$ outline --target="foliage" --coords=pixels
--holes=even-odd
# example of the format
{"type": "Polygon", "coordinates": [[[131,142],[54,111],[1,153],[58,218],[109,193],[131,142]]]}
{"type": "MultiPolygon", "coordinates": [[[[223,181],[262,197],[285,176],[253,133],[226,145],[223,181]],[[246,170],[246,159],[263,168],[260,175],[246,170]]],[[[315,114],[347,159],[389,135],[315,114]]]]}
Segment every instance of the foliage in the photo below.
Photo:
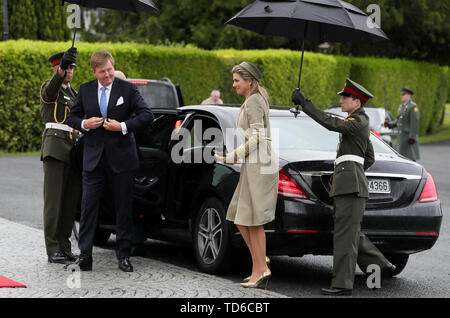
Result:
{"type": "MultiPolygon", "coordinates": [[[[93,22],[83,36],[84,41],[132,41],[156,44],[164,41],[190,43],[205,49],[224,49],[228,48],[245,49],[283,48],[298,50],[300,46],[298,41],[281,37],[265,36],[230,25],[225,25],[225,22],[254,0],[166,0],[158,2],[160,12],[144,12],[139,14],[107,10],[93,10],[93,22]]],[[[332,43],[331,52],[340,55],[397,57],[425,61],[430,61],[446,65],[450,63],[450,0],[380,0],[375,2],[381,7],[381,27],[392,40],[370,45],[363,45],[332,43]]],[[[347,0],[366,12],[374,0],[347,0]]],[[[317,51],[317,43],[307,41],[305,46],[308,51],[317,51]]]]}
{"type": "MultiPolygon", "coordinates": [[[[93,43],[79,42],[77,65],[72,86],[78,88],[80,84],[94,78],[89,63],[92,52],[104,48],[112,53],[116,62],[116,69],[120,69],[130,78],[141,78],[158,79],[169,77],[174,83],[180,83],[184,98],[186,104],[198,104],[207,97],[212,89],[222,90],[222,99],[227,103],[243,103],[242,97],[236,94],[232,87],[231,68],[244,60],[248,60],[258,65],[264,74],[261,84],[267,89],[271,97],[270,101],[272,105],[291,105],[290,96],[297,83],[300,53],[296,51],[284,50],[225,50],[207,51],[188,45],[157,46],[132,43],[93,43]]],[[[402,86],[408,86],[416,91],[415,100],[421,108],[421,136],[438,128],[443,111],[449,85],[449,74],[446,68],[423,62],[416,62],[398,59],[394,60],[375,58],[352,58],[307,52],[305,56],[301,87],[307,96],[322,108],[339,103],[339,96],[335,94],[343,87],[346,77],[350,77],[367,87],[375,96],[370,105],[386,107],[395,114],[400,103],[399,91],[402,86]]],[[[51,66],[47,59],[56,52],[64,51],[70,47],[71,42],[51,42],[19,40],[0,43],[0,149],[10,152],[37,150],[40,146],[42,130],[44,126],[40,116],[39,89],[45,79],[51,76],[52,72],[51,66]]]]}
{"type": "MultiPolygon", "coordinates": [[[[9,39],[24,39],[45,40],[49,41],[56,40],[67,40],[70,36],[70,31],[66,25],[66,6],[61,5],[61,0],[9,0],[8,5],[9,39]]],[[[3,14],[1,14],[1,25],[3,28],[3,14]]],[[[1,8],[3,13],[3,1],[1,1],[1,8]]]]}

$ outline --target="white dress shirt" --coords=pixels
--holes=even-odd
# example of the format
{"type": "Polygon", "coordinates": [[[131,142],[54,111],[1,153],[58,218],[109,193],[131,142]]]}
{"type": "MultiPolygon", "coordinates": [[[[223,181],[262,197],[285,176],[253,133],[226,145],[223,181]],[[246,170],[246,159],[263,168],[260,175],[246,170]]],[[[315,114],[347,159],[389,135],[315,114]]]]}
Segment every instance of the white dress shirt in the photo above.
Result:
{"type": "MultiPolygon", "coordinates": [[[[105,95],[106,93],[106,103],[108,106],[112,87],[112,82],[110,85],[106,86],[105,95]]],[[[100,106],[100,103],[102,92],[103,85],[98,81],[98,103],[100,106]]],[[[125,122],[121,122],[122,132],[124,135],[127,134],[127,128],[125,122]]],[[[88,131],[91,129],[88,129],[84,128],[84,119],[81,124],[81,126],[84,130],[88,131]]]]}

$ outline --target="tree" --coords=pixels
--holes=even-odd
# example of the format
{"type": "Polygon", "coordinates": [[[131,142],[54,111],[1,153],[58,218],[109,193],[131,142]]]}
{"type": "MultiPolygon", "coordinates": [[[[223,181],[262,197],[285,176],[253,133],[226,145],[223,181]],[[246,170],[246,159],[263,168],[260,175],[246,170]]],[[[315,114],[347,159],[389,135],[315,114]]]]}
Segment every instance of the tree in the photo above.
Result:
{"type": "Polygon", "coordinates": [[[70,31],[66,25],[66,6],[62,6],[60,0],[14,0],[8,2],[9,30],[9,39],[19,39],[21,38],[28,39],[54,41],[55,40],[62,41],[70,38],[70,31]]]}
{"type": "MultiPolygon", "coordinates": [[[[91,41],[133,41],[158,44],[168,42],[189,43],[205,49],[218,49],[225,48],[248,49],[283,48],[299,49],[299,41],[280,37],[264,36],[230,25],[223,24],[253,0],[165,0],[159,2],[160,12],[129,13],[111,10],[97,10],[98,16],[94,17],[91,28],[83,33],[83,39],[91,41]]],[[[332,52],[360,56],[375,56],[396,57],[430,61],[448,65],[450,52],[450,0],[378,0],[376,4],[380,5],[382,28],[392,40],[370,45],[356,45],[332,43],[332,52]]],[[[347,0],[365,12],[373,0],[347,0]]],[[[318,43],[306,41],[306,49],[317,51],[318,43]]]]}

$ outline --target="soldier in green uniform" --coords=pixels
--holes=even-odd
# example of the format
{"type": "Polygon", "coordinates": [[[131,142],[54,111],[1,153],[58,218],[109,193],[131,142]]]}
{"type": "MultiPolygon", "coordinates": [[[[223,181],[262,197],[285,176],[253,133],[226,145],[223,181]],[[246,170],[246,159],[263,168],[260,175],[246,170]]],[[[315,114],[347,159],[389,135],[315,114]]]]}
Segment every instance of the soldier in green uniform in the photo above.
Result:
{"type": "Polygon", "coordinates": [[[41,153],[41,161],[43,161],[44,179],[44,207],[43,214],[45,242],[49,263],[66,263],[76,260],[71,251],[71,244],[70,239],[74,218],[81,192],[81,174],[71,166],[71,149],[82,135],[65,124],[66,117],[75,100],[77,93],[70,85],[73,76],[76,59],[76,49],[72,48],[67,51],[53,55],[48,59],[53,68],[53,76],[44,82],[40,91],[40,102],[42,118],[45,124],[45,129],[43,133],[41,153]]]}
{"type": "Polygon", "coordinates": [[[318,108],[297,89],[293,91],[292,100],[295,104],[303,107],[304,112],[328,130],[340,132],[340,141],[337,151],[330,195],[334,200],[333,266],[333,275],[331,287],[322,289],[322,294],[331,295],[350,295],[353,288],[356,262],[365,273],[369,265],[374,264],[378,265],[382,275],[394,274],[395,268],[361,231],[361,223],[365,209],[366,201],[369,196],[368,189],[368,182],[364,172],[375,162],[373,146],[370,141],[369,119],[362,106],[373,96],[365,88],[347,78],[345,88],[337,94],[342,96],[340,100],[342,111],[349,115],[345,120],[324,112],[318,108]]]}
{"type": "Polygon", "coordinates": [[[402,88],[401,95],[402,103],[399,108],[396,120],[391,122],[386,121],[384,126],[392,128],[397,127],[399,131],[397,142],[397,149],[400,154],[414,161],[420,160],[418,137],[420,117],[420,113],[418,105],[412,101],[412,96],[414,93],[410,88],[402,88]]]}

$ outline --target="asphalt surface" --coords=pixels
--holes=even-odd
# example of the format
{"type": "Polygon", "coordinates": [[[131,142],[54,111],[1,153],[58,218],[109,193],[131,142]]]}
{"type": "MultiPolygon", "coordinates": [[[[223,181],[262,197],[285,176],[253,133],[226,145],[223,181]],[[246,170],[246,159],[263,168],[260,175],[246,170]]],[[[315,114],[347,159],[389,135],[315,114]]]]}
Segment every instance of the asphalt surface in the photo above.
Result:
{"type": "MultiPolygon", "coordinates": [[[[447,215],[450,210],[450,141],[420,146],[422,158],[419,162],[432,174],[436,183],[444,215],[439,238],[433,249],[416,254],[411,255],[407,267],[396,277],[385,281],[382,288],[375,291],[369,290],[366,286],[365,278],[359,270],[356,277],[353,297],[450,297],[450,221],[447,215]]],[[[43,178],[42,165],[38,157],[32,156],[0,157],[0,217],[14,222],[42,230],[42,182],[43,178]]],[[[305,256],[301,258],[282,256],[273,256],[272,261],[272,278],[269,284],[269,290],[290,297],[320,297],[320,288],[329,286],[332,268],[332,256],[305,256]]],[[[198,271],[195,264],[193,249],[187,246],[151,240],[147,240],[140,254],[145,258],[177,266],[190,271],[198,271]]],[[[238,282],[248,274],[249,268],[234,269],[234,271],[218,278],[238,282]]],[[[112,250],[114,246],[114,237],[108,243],[106,249],[112,250]]]]}

